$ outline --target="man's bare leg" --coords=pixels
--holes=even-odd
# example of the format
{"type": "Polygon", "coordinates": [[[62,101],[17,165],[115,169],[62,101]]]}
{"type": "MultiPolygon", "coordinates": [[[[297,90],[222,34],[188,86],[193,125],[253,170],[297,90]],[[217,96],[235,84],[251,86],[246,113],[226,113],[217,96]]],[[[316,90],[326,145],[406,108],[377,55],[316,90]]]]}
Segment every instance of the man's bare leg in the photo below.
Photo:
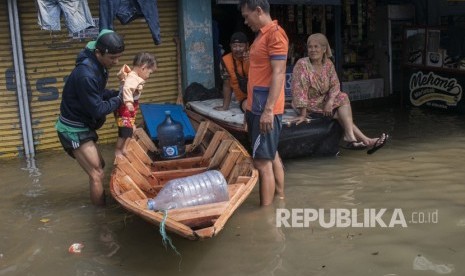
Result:
{"type": "Polygon", "coordinates": [[[284,199],[285,195],[284,190],[284,167],[281,159],[278,152],[276,152],[275,158],[272,162],[273,166],[273,170],[274,176],[276,183],[276,194],[280,199],[284,199]]]}
{"type": "Polygon", "coordinates": [[[265,206],[270,205],[273,201],[274,196],[275,192],[275,177],[273,171],[273,165],[271,160],[263,159],[254,159],[253,163],[255,167],[259,172],[260,180],[260,205],[265,206]]]}
{"type": "Polygon", "coordinates": [[[73,151],[74,155],[76,159],[80,165],[89,176],[90,191],[90,195],[91,201],[94,205],[101,206],[105,204],[104,192],[103,185],[104,172],[102,166],[101,155],[94,141],[88,141],[80,146],[79,148],[73,151]]]}

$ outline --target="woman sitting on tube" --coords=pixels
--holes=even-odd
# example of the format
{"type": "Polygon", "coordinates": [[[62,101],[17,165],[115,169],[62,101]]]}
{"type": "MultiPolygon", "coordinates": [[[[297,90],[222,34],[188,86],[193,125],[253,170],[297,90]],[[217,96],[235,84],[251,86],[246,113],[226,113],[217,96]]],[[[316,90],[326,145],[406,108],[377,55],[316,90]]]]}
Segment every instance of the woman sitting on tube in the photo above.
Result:
{"type": "Polygon", "coordinates": [[[351,105],[347,94],[340,90],[340,83],[333,63],[330,58],[332,57],[331,49],[328,41],[325,35],[320,33],[316,33],[309,36],[307,43],[308,57],[304,57],[298,60],[293,70],[292,81],[292,104],[295,109],[298,110],[300,115],[296,121],[298,124],[306,120],[307,115],[316,116],[325,116],[337,119],[344,130],[343,138],[344,142],[343,147],[349,149],[363,149],[370,148],[369,153],[373,153],[384,145],[388,139],[388,135],[383,133],[377,138],[371,138],[366,136],[353,122],[351,105]]]}

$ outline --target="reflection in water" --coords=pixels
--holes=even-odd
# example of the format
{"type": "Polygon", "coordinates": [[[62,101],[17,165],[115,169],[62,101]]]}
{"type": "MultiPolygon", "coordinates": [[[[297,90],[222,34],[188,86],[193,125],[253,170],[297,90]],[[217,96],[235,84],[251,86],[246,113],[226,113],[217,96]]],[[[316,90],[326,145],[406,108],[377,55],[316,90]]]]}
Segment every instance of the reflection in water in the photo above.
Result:
{"type": "MultiPolygon", "coordinates": [[[[441,274],[464,275],[465,244],[463,238],[465,227],[465,188],[463,184],[465,157],[465,121],[461,116],[441,114],[415,109],[403,112],[394,109],[367,110],[355,115],[355,119],[363,130],[373,137],[386,130],[392,138],[388,145],[373,155],[367,155],[362,151],[341,151],[341,156],[334,158],[311,158],[286,161],[286,199],[266,208],[258,208],[258,187],[231,218],[219,236],[206,241],[194,242],[171,235],[183,258],[179,272],[179,260],[176,254],[162,246],[158,228],[126,212],[111,199],[106,208],[97,208],[90,205],[88,179],[76,162],[61,151],[38,154],[35,159],[0,160],[0,275],[183,275],[319,275],[323,276],[356,275],[437,275],[441,274]],[[307,227],[294,228],[276,227],[276,208],[306,208],[330,210],[335,208],[356,209],[359,215],[367,208],[379,209],[386,208],[389,214],[396,208],[401,209],[408,222],[408,228],[369,227],[324,228],[313,222],[307,227]],[[422,212],[427,215],[436,210],[438,214],[438,223],[412,223],[412,214],[422,212]],[[81,243],[85,246],[80,254],[69,254],[68,249],[72,243],[81,243]]],[[[106,164],[112,164],[113,145],[102,146],[106,164]]],[[[105,173],[107,184],[112,166],[107,166],[105,173]]]]}
{"type": "Polygon", "coordinates": [[[423,256],[418,255],[420,256],[416,256],[413,262],[413,269],[423,271],[427,270],[431,270],[439,274],[447,274],[451,273],[454,269],[454,265],[434,264],[423,256]]]}
{"type": "Polygon", "coordinates": [[[34,157],[29,157],[25,159],[26,163],[26,167],[23,167],[22,170],[26,170],[29,174],[29,178],[32,180],[30,190],[26,192],[26,195],[32,197],[36,197],[42,194],[42,188],[40,184],[40,178],[41,174],[40,170],[36,166],[36,162],[34,157]]]}

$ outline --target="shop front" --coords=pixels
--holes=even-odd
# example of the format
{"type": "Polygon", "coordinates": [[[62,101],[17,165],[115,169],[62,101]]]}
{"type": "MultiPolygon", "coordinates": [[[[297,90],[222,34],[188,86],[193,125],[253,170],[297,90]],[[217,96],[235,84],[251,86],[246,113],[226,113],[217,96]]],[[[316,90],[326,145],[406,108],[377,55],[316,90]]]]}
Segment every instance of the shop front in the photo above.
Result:
{"type": "MultiPolygon", "coordinates": [[[[389,82],[389,74],[382,74],[381,65],[381,60],[385,58],[385,54],[377,54],[376,39],[382,39],[373,34],[380,33],[386,41],[389,36],[386,23],[376,19],[377,15],[377,10],[388,11],[387,5],[376,7],[376,0],[358,0],[354,1],[336,0],[270,0],[270,13],[272,18],[278,20],[279,24],[284,28],[289,38],[289,50],[287,64],[285,88],[287,98],[291,99],[291,80],[293,67],[299,58],[307,56],[306,40],[312,33],[323,33],[327,36],[334,55],[333,60],[341,82],[341,89],[348,94],[352,101],[384,97],[390,94],[385,84],[389,82]]],[[[235,31],[245,31],[253,41],[253,35],[243,23],[243,19],[237,8],[238,1],[228,0],[216,0],[216,4],[213,8],[213,19],[218,21],[220,32],[220,43],[228,53],[228,36],[235,31]]],[[[414,18],[409,13],[408,18],[414,18]]]]}
{"type": "MultiPolygon", "coordinates": [[[[0,105],[1,109],[0,130],[1,141],[0,148],[0,158],[34,155],[35,152],[61,148],[54,126],[60,109],[61,94],[66,78],[74,67],[77,53],[98,34],[99,8],[99,0],[88,0],[88,6],[96,27],[73,33],[68,30],[64,17],[60,19],[59,30],[44,30],[38,24],[38,9],[34,1],[7,0],[0,4],[1,9],[0,30],[2,49],[0,53],[4,78],[0,82],[0,105]]],[[[157,57],[159,69],[147,83],[141,101],[146,102],[174,102],[178,96],[179,70],[177,45],[178,31],[177,1],[161,0],[157,2],[159,13],[162,44],[155,45],[145,18],[138,18],[127,24],[122,24],[115,19],[114,29],[124,36],[126,43],[126,50],[119,64],[132,64],[133,56],[140,51],[150,51],[157,57]]],[[[104,143],[115,142],[117,134],[113,116],[109,115],[106,123],[99,131],[100,142],[104,143]]],[[[119,68],[114,68],[110,73],[108,88],[117,89],[119,82],[115,74],[119,68]]]]}

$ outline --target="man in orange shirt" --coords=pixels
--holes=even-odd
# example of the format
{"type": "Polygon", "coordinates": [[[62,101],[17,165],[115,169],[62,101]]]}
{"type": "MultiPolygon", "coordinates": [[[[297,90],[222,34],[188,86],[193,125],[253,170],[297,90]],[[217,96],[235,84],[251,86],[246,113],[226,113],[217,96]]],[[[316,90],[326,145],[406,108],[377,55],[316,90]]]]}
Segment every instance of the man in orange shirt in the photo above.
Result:
{"type": "Polygon", "coordinates": [[[249,137],[251,141],[254,164],[260,175],[260,205],[271,205],[275,194],[284,199],[284,169],[277,150],[281,128],[282,116],[284,109],[284,88],[287,56],[288,50],[288,38],[284,30],[279,26],[277,21],[272,20],[269,12],[270,6],[267,0],[241,0],[240,5],[245,22],[257,35],[250,49],[250,62],[246,118],[249,137]]]}
{"type": "Polygon", "coordinates": [[[247,95],[247,84],[249,67],[248,52],[249,45],[247,37],[243,32],[236,32],[231,37],[230,42],[231,52],[222,57],[221,67],[223,83],[223,105],[215,107],[215,109],[221,111],[228,110],[231,100],[231,92],[234,92],[235,98],[239,102],[241,111],[245,112],[247,95]]]}

